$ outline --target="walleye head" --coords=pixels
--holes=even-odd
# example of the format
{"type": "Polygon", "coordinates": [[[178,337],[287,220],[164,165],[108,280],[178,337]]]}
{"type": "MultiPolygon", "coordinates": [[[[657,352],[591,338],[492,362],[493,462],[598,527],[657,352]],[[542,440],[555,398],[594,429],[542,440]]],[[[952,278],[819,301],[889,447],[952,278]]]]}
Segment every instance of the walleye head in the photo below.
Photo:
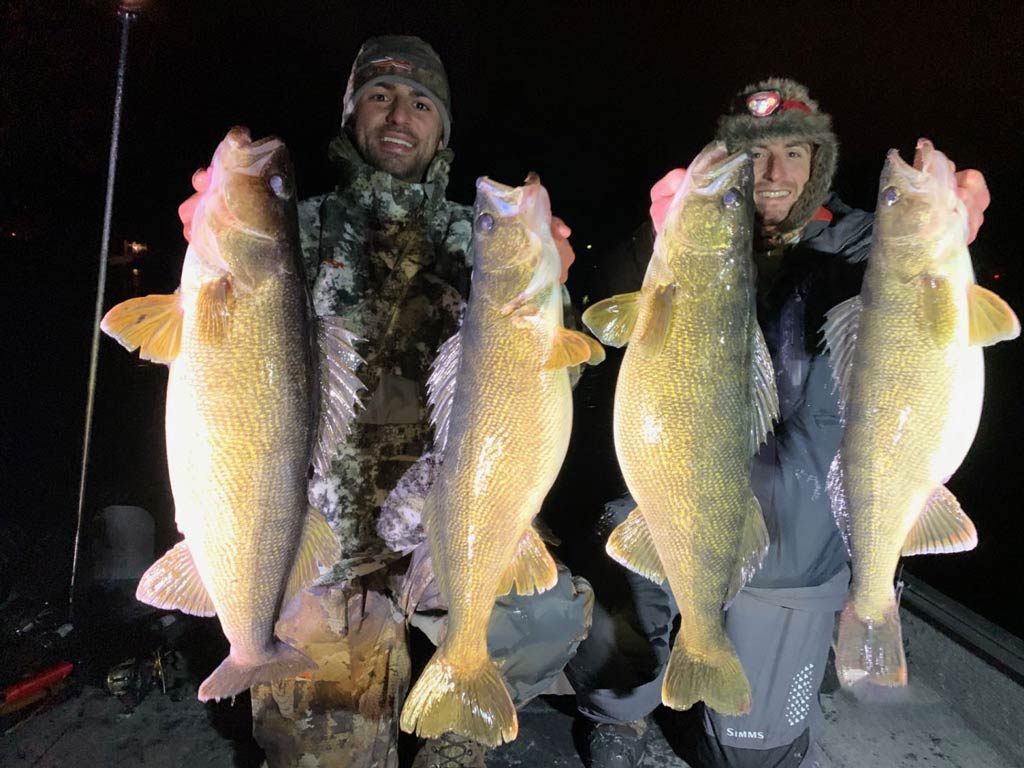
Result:
{"type": "Polygon", "coordinates": [[[557,284],[560,273],[560,262],[551,231],[550,199],[537,174],[530,172],[523,186],[509,187],[485,177],[478,178],[473,225],[473,255],[474,261],[473,290],[497,307],[502,314],[510,314],[553,284],[557,284]]]}
{"type": "Polygon", "coordinates": [[[923,243],[934,244],[945,240],[952,247],[900,249],[901,258],[905,260],[899,270],[910,278],[931,267],[936,258],[941,259],[965,245],[967,232],[966,209],[955,193],[956,181],[951,164],[943,153],[939,151],[926,139],[919,139],[912,166],[907,164],[895,148],[889,151],[880,179],[876,212],[875,237],[893,240],[911,239],[923,243]]]}
{"type": "Polygon", "coordinates": [[[192,243],[203,262],[215,272],[232,274],[236,289],[252,290],[263,278],[295,269],[290,246],[297,238],[297,204],[293,170],[287,148],[277,137],[267,137],[253,142],[247,128],[233,127],[215,151],[209,172],[210,184],[200,198],[193,221],[192,243]]]}
{"type": "Polygon", "coordinates": [[[744,270],[745,256],[751,252],[755,209],[753,199],[754,176],[752,159],[744,152],[729,153],[724,142],[712,142],[690,164],[683,183],[677,191],[666,215],[661,236],[670,244],[662,252],[680,285],[692,284],[694,276],[699,275],[701,281],[738,274],[744,270]]]}

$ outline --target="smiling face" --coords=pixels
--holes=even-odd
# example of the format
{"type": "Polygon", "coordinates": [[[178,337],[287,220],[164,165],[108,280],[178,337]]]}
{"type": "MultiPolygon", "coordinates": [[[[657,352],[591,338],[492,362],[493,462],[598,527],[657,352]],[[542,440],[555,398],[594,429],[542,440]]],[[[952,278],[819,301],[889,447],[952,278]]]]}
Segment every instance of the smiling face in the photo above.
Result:
{"type": "Polygon", "coordinates": [[[360,95],[354,109],[353,138],[357,148],[366,162],[408,183],[420,183],[437,150],[442,149],[443,123],[441,115],[433,101],[422,92],[402,83],[380,82],[367,87],[360,95]]]}
{"type": "Polygon", "coordinates": [[[802,193],[810,177],[813,147],[805,142],[797,142],[780,139],[751,147],[748,151],[754,162],[754,202],[762,225],[767,229],[772,229],[784,220],[802,193]]]}

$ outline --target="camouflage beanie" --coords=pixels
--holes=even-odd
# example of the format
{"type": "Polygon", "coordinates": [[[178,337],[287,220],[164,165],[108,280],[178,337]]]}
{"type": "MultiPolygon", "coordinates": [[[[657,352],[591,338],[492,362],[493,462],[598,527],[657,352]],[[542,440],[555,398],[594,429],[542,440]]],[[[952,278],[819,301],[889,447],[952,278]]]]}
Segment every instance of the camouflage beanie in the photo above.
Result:
{"type": "Polygon", "coordinates": [[[382,36],[368,39],[362,46],[354,61],[344,97],[342,127],[348,127],[358,98],[365,89],[380,82],[401,83],[424,93],[437,107],[442,117],[444,146],[448,145],[451,131],[450,98],[448,80],[441,59],[429,44],[416,36],[382,36]]]}
{"type": "Polygon", "coordinates": [[[735,97],[729,113],[720,117],[716,138],[725,141],[731,152],[779,139],[809,142],[814,148],[809,179],[800,197],[778,229],[783,233],[799,230],[814,216],[829,194],[837,167],[838,141],[831,127],[831,116],[820,111],[818,103],[810,98],[807,88],[801,84],[785,78],[770,78],[741,90],[735,97]]]}

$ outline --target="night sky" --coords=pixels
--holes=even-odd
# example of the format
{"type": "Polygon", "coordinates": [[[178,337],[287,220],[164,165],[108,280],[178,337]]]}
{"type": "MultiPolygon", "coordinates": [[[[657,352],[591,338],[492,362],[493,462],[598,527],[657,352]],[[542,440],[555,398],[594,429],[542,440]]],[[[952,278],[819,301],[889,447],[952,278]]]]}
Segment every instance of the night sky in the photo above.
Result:
{"type": "MultiPolygon", "coordinates": [[[[453,96],[453,147],[456,157],[449,197],[470,204],[475,177],[485,174],[509,184],[536,170],[550,191],[554,210],[573,227],[577,261],[568,285],[577,299],[586,293],[599,254],[625,238],[645,218],[649,186],[669,168],[686,164],[712,136],[717,117],[740,87],[774,74],[800,79],[832,117],[841,145],[837,189],[848,203],[871,210],[885,151],[898,146],[909,160],[917,137],[928,137],[960,166],[981,169],[994,198],[972,252],[979,279],[1023,314],[1019,209],[1024,191],[1024,2],[1004,2],[768,3],[471,3],[164,1],[151,2],[131,30],[111,252],[120,253],[124,239],[145,241],[151,250],[139,265],[144,292],[173,291],[184,250],[175,208],[191,191],[188,181],[232,124],[247,124],[255,137],[275,133],[290,145],[302,196],[324,192],[333,184],[324,152],[340,121],[341,97],[352,59],[365,37],[385,33],[419,34],[435,47],[447,65],[453,96]]],[[[88,364],[120,27],[112,2],[7,0],[0,8],[0,207],[4,349],[1,514],[47,554],[56,575],[70,559],[70,535],[76,504],[88,364]]],[[[973,553],[912,561],[910,568],[974,608],[1024,635],[1024,622],[992,586],[1014,580],[1018,558],[1022,341],[989,349],[986,411],[972,452],[950,485],[978,526],[982,545],[973,553]]],[[[162,369],[137,365],[113,341],[103,338],[87,515],[110,503],[138,503],[156,514],[165,540],[173,537],[162,452],[162,369]]],[[[112,269],[106,307],[131,294],[124,270],[112,269]]]]}

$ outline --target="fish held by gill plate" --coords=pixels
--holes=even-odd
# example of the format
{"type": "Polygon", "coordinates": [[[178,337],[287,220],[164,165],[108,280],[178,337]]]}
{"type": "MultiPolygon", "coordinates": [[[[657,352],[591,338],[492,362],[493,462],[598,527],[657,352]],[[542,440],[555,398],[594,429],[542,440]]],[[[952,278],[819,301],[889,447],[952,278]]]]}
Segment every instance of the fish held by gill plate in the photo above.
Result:
{"type": "Polygon", "coordinates": [[[428,387],[436,429],[435,446],[443,461],[425,504],[424,521],[438,585],[449,607],[446,636],[409,695],[400,718],[403,730],[434,738],[450,730],[491,746],[516,738],[517,716],[508,691],[488,652],[486,631],[496,597],[515,589],[521,594],[546,591],[556,583],[556,566],[531,523],[559,471],[568,446],[572,420],[572,399],[568,368],[586,362],[599,363],[605,351],[594,339],[563,327],[559,256],[550,229],[551,214],[547,192],[533,173],[523,187],[511,188],[482,177],[477,183],[473,240],[474,268],[469,302],[461,330],[441,346],[428,387]]]}
{"type": "Polygon", "coordinates": [[[753,170],[750,158],[741,152],[730,156],[723,143],[710,144],[694,160],[666,215],[641,291],[600,301],[584,312],[584,321],[604,343],[620,346],[628,342],[616,388],[614,412],[615,441],[620,468],[638,507],[610,536],[606,549],[616,561],[659,584],[667,578],[681,612],[681,621],[664,678],[661,700],[670,707],[684,710],[700,700],[723,714],[737,715],[750,712],[751,688],[724,626],[723,609],[760,565],[768,544],[768,533],[750,482],[750,460],[779,414],[772,362],[756,319],[752,251],[753,215],[753,170]]]}
{"type": "Polygon", "coordinates": [[[202,616],[217,615],[231,646],[229,656],[199,687],[199,700],[225,698],[263,682],[317,668],[313,661],[274,636],[274,622],[287,600],[339,557],[339,543],[321,513],[307,505],[307,473],[312,462],[315,473],[323,474],[335,445],[345,437],[357,403],[355,338],[332,318],[314,318],[299,253],[294,177],[286,146],[273,136],[253,142],[246,128],[233,128],[220,143],[211,162],[209,187],[199,198],[177,293],[134,298],[112,308],[103,319],[102,329],[130,350],[140,349],[140,357],[169,365],[166,405],[167,456],[177,525],[185,538],[143,574],[136,598],[154,606],[202,616]]]}
{"type": "Polygon", "coordinates": [[[900,555],[966,551],[977,545],[976,528],[944,484],[957,469],[973,441],[981,413],[983,390],[982,347],[1019,336],[1020,322],[1002,298],[976,284],[967,243],[966,214],[955,193],[955,181],[949,161],[924,138],[918,142],[912,167],[891,149],[880,179],[873,245],[860,294],[830,310],[823,328],[843,409],[844,433],[827,481],[836,519],[851,554],[853,575],[850,594],[840,617],[837,647],[837,673],[846,687],[861,681],[888,686],[906,685],[907,673],[893,579],[900,555]]]}

